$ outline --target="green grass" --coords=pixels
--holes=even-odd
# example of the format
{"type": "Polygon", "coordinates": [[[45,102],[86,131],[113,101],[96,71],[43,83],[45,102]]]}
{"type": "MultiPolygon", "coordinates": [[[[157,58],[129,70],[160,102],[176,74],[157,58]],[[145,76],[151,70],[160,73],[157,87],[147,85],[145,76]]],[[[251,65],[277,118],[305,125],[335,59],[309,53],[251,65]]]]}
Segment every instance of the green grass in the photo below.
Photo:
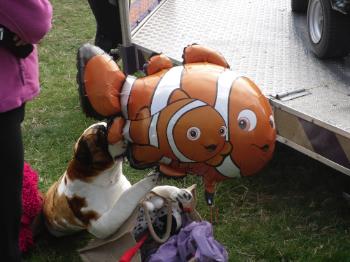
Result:
{"type": "MultiPolygon", "coordinates": [[[[349,207],[341,196],[341,191],[348,182],[348,178],[284,146],[278,145],[274,158],[266,169],[258,175],[250,178],[228,180],[219,185],[215,203],[219,211],[219,220],[213,228],[218,241],[225,245],[230,255],[230,261],[350,261],[350,238],[349,234],[350,218],[349,207]]],[[[40,189],[45,192],[49,187],[64,171],[72,155],[73,145],[83,130],[94,121],[85,117],[81,112],[75,82],[76,69],[75,64],[76,49],[83,43],[92,42],[95,32],[94,19],[85,0],[52,0],[54,11],[53,29],[40,45],[41,80],[42,92],[36,100],[27,104],[27,112],[24,124],[25,158],[40,174],[40,189]]],[[[80,261],[75,249],[83,246],[89,237],[87,233],[58,239],[45,235],[37,240],[36,248],[26,256],[26,261],[80,261]]],[[[163,180],[163,182],[179,186],[188,186],[196,182],[199,186],[199,199],[198,210],[205,219],[209,219],[209,208],[204,204],[202,181],[197,177],[188,177],[181,181],[163,180]]],[[[130,180],[134,182],[141,178],[145,172],[134,170],[125,165],[125,172],[130,180]]]]}

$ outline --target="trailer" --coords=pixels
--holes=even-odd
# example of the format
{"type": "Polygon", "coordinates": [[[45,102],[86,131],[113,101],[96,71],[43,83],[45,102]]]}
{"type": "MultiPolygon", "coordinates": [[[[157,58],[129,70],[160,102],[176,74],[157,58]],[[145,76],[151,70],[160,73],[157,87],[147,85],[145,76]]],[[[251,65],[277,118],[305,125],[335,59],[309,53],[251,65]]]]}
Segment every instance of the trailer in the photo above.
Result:
{"type": "Polygon", "coordinates": [[[182,49],[189,44],[198,43],[214,48],[223,54],[230,64],[232,69],[249,77],[261,88],[273,107],[278,134],[277,140],[345,174],[350,175],[350,57],[334,60],[320,60],[312,53],[308,37],[306,15],[292,13],[290,0],[163,0],[158,2],[154,9],[148,10],[142,21],[138,20],[131,29],[127,17],[129,10],[127,1],[119,0],[123,29],[123,48],[129,50],[122,55],[127,73],[131,73],[141,66],[137,53],[147,56],[154,52],[167,54],[175,63],[182,63],[182,49]]]}
{"type": "Polygon", "coordinates": [[[308,34],[312,51],[320,58],[331,58],[342,57],[348,55],[350,51],[350,0],[291,0],[291,7],[292,11],[301,13],[304,12],[307,16],[307,22],[308,34]]]}

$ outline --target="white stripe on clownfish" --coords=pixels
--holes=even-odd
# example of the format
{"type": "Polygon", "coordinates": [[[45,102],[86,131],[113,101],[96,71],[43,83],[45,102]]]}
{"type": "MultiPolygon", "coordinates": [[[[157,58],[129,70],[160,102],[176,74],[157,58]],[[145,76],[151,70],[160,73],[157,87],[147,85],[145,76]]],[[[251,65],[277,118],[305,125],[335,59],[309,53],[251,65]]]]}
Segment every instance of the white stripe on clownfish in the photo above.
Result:
{"type": "MultiPolygon", "coordinates": [[[[228,119],[229,105],[230,94],[233,83],[239,76],[238,74],[230,70],[226,70],[220,74],[218,79],[217,82],[217,95],[215,104],[215,108],[220,114],[223,118],[227,127],[229,127],[228,119]]],[[[229,129],[226,135],[226,140],[229,140],[229,129]]]]}
{"type": "Polygon", "coordinates": [[[182,162],[195,162],[182,154],[177,147],[176,144],[175,140],[173,136],[173,131],[174,127],[179,119],[186,113],[191,110],[197,108],[204,106],[208,105],[207,104],[199,100],[195,100],[195,101],[189,103],[184,106],[177,111],[170,119],[167,126],[167,138],[170,146],[173,152],[178,159],[182,162]]]}
{"type": "Polygon", "coordinates": [[[153,115],[151,121],[151,123],[149,129],[149,141],[150,145],[157,147],[159,147],[158,140],[157,128],[158,118],[160,113],[156,113],[158,114],[153,115]]]}
{"type": "Polygon", "coordinates": [[[181,80],[182,78],[183,66],[177,66],[172,68],[167,72],[165,73],[159,82],[155,90],[152,98],[151,107],[151,115],[153,115],[157,113],[166,107],[168,103],[168,100],[170,96],[174,90],[180,88],[181,80]]]}
{"type": "Polygon", "coordinates": [[[121,107],[124,118],[126,119],[130,118],[128,116],[128,103],[130,95],[133,85],[136,80],[136,77],[129,75],[128,75],[122,88],[121,95],[121,107]]]}
{"type": "Polygon", "coordinates": [[[133,140],[131,139],[130,132],[130,126],[131,122],[130,120],[126,120],[126,122],[123,128],[123,137],[128,141],[131,143],[133,143],[133,140]]]}
{"type": "MultiPolygon", "coordinates": [[[[240,77],[240,75],[230,70],[226,70],[220,74],[218,79],[217,86],[217,94],[215,106],[215,109],[220,113],[224,120],[227,127],[230,127],[228,122],[229,116],[229,105],[231,89],[235,80],[240,77]]],[[[227,177],[240,177],[240,169],[235,164],[232,159],[230,155],[227,155],[224,160],[220,166],[216,167],[216,170],[221,174],[227,177]]],[[[226,135],[226,140],[229,140],[230,136],[229,129],[226,135]]]]}
{"type": "Polygon", "coordinates": [[[235,165],[230,156],[231,155],[227,155],[221,165],[216,167],[216,170],[221,174],[224,176],[232,178],[237,177],[241,177],[240,173],[240,169],[235,165]]]}

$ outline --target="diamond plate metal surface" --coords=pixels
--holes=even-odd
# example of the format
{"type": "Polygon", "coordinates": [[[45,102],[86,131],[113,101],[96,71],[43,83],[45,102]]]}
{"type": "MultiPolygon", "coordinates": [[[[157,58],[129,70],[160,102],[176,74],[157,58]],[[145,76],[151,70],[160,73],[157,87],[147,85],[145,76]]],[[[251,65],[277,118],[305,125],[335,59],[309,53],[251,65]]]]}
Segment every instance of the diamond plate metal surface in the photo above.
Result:
{"type": "Polygon", "coordinates": [[[167,0],[154,14],[133,36],[133,43],[156,52],[161,52],[178,61],[182,61],[181,57],[183,47],[194,42],[209,46],[221,52],[226,58],[230,64],[232,69],[246,75],[256,82],[266,95],[302,89],[310,91],[310,95],[281,103],[320,121],[338,128],[350,134],[350,80],[350,57],[336,61],[321,61],[313,56],[310,52],[307,35],[305,15],[292,14],[289,0],[167,0]]]}

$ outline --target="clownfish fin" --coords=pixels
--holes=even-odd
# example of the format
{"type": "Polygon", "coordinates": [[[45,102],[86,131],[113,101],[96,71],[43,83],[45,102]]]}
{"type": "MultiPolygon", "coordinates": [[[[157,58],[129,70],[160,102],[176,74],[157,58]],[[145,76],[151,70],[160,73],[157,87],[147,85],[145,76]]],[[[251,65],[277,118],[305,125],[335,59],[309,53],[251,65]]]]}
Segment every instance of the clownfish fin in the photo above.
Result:
{"type": "Polygon", "coordinates": [[[151,56],[147,63],[144,66],[144,70],[147,75],[151,75],[159,72],[165,69],[169,69],[169,68],[173,67],[173,64],[169,57],[168,57],[163,54],[156,54],[152,56],[151,56]]]}
{"type": "Polygon", "coordinates": [[[186,99],[190,98],[188,94],[184,91],[180,89],[177,89],[173,91],[170,96],[168,100],[168,105],[180,100],[185,99],[186,99]]]}
{"type": "Polygon", "coordinates": [[[149,108],[147,107],[142,108],[139,112],[138,112],[136,116],[136,120],[140,120],[144,119],[149,118],[151,117],[151,113],[149,108]]]}
{"type": "Polygon", "coordinates": [[[192,44],[184,48],[182,57],[183,59],[183,64],[205,62],[218,65],[226,68],[230,68],[230,67],[223,55],[213,49],[197,44],[192,44]]]}
{"type": "Polygon", "coordinates": [[[167,165],[161,164],[159,166],[159,171],[166,176],[173,177],[184,177],[188,174],[184,173],[186,172],[180,171],[167,165]]]}
{"type": "Polygon", "coordinates": [[[124,127],[126,122],[124,118],[118,116],[109,122],[107,129],[107,138],[108,144],[112,145],[117,143],[124,139],[123,134],[123,127],[124,127]]]}
{"type": "Polygon", "coordinates": [[[214,166],[215,167],[220,165],[223,161],[225,157],[225,156],[219,154],[210,159],[205,162],[207,164],[211,166],[214,166]]]}
{"type": "Polygon", "coordinates": [[[133,143],[128,151],[128,157],[130,164],[133,168],[140,169],[151,168],[151,167],[156,165],[160,160],[162,156],[162,154],[159,148],[149,145],[143,145],[133,143]]]}
{"type": "Polygon", "coordinates": [[[88,117],[92,117],[96,119],[103,119],[112,116],[121,112],[120,95],[121,90],[126,78],[124,74],[113,59],[100,48],[90,44],[84,44],[78,49],[77,58],[77,70],[78,68],[77,78],[78,90],[82,108],[84,112],[88,117]]]}

